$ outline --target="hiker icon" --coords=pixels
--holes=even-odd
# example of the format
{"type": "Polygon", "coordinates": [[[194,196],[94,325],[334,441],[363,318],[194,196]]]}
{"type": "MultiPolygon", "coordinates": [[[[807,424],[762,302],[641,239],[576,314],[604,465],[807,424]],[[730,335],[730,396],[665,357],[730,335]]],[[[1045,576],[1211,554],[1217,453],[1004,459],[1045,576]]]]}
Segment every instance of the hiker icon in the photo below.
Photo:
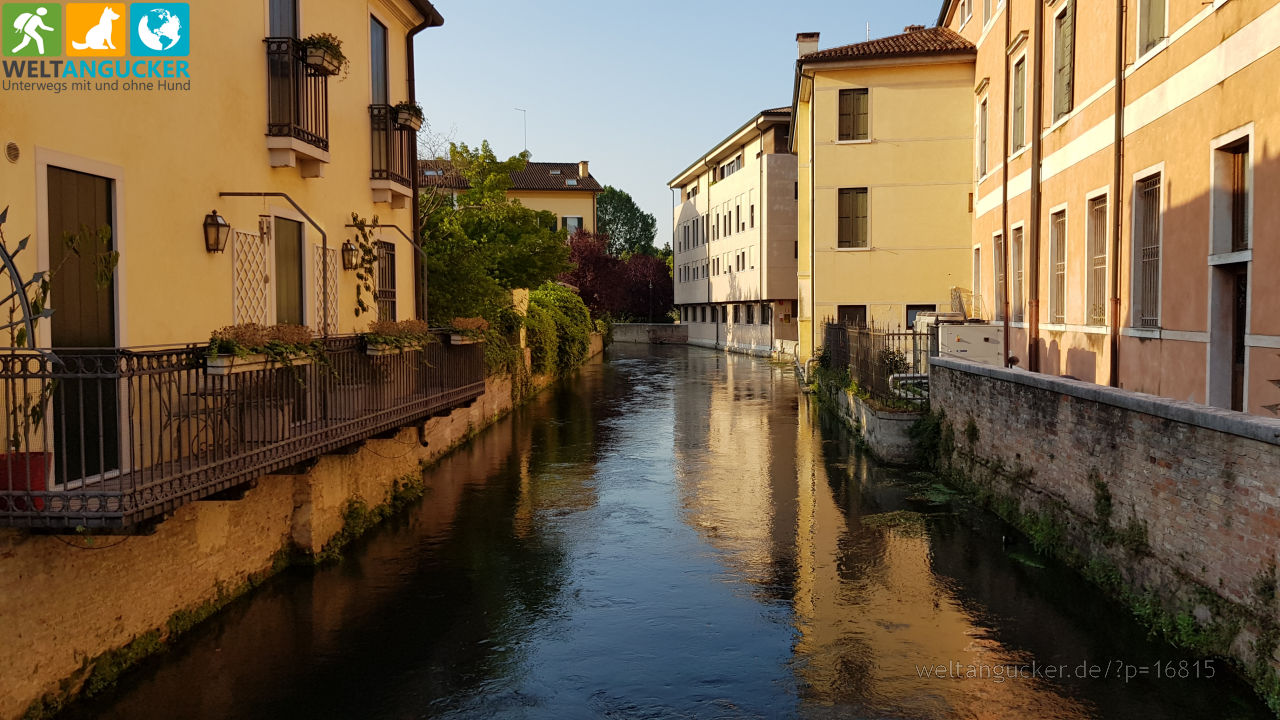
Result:
{"type": "Polygon", "coordinates": [[[36,8],[34,13],[29,12],[20,14],[15,20],[13,29],[24,36],[23,41],[10,51],[15,54],[34,41],[39,55],[45,55],[44,38],[40,35],[41,31],[52,33],[55,29],[44,24],[43,19],[50,11],[45,7],[36,8]]]}

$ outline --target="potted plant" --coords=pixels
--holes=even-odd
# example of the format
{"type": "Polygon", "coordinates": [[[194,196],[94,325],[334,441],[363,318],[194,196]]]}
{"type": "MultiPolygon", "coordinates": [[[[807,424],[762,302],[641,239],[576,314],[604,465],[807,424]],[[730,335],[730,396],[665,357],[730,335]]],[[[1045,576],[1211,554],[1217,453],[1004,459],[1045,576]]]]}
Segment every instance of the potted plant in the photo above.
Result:
{"type": "Polygon", "coordinates": [[[484,334],[490,327],[488,321],[481,317],[473,317],[469,318],[454,318],[451,323],[450,344],[455,345],[463,345],[479,343],[483,340],[484,334]]]}
{"type": "Polygon", "coordinates": [[[407,101],[403,101],[394,106],[398,125],[409,128],[416,132],[420,130],[424,121],[424,113],[422,107],[415,102],[407,101]]]}
{"type": "Polygon", "coordinates": [[[428,324],[417,320],[405,320],[403,321],[378,321],[371,324],[369,329],[363,336],[367,355],[376,357],[403,353],[406,349],[421,348],[437,340],[428,324]]]}
{"type": "Polygon", "coordinates": [[[265,326],[254,323],[247,323],[224,327],[212,333],[206,355],[206,373],[212,375],[228,375],[283,366],[288,367],[309,365],[314,359],[322,358],[323,350],[306,327],[286,324],[265,326]]]}
{"type": "MultiPolygon", "coordinates": [[[[0,491],[15,493],[44,492],[48,487],[47,480],[52,454],[48,452],[23,450],[23,438],[29,440],[38,435],[55,383],[45,381],[36,393],[26,394],[20,398],[15,398],[8,414],[9,452],[0,455],[0,491]]],[[[28,509],[43,510],[45,505],[43,498],[37,497],[32,499],[30,509],[22,497],[12,498],[12,507],[6,507],[0,501],[0,510],[10,509],[20,511],[28,509]]]]}
{"type": "Polygon", "coordinates": [[[349,61],[342,50],[342,41],[334,35],[329,33],[317,33],[304,38],[300,43],[306,52],[306,61],[308,65],[318,72],[325,75],[335,75],[341,70],[345,70],[349,65],[349,61]]]}

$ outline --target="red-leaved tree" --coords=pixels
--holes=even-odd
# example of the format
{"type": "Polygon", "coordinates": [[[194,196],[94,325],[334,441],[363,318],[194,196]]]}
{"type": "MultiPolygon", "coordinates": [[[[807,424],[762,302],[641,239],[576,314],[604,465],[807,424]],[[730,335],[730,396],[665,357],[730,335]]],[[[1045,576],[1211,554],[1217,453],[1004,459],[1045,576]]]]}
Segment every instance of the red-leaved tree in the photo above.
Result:
{"type": "Polygon", "coordinates": [[[560,280],[578,288],[579,294],[595,316],[608,316],[619,320],[646,321],[664,321],[673,306],[673,284],[669,268],[663,258],[641,254],[632,254],[624,260],[608,253],[609,240],[607,235],[578,230],[569,240],[571,270],[561,275],[560,280]]]}

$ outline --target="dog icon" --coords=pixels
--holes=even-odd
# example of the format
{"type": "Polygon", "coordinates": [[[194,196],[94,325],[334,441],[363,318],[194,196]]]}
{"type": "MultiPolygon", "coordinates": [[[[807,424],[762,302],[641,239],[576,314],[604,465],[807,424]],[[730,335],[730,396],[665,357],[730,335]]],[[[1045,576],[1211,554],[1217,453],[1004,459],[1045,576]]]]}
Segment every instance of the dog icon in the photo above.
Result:
{"type": "Polygon", "coordinates": [[[86,35],[85,42],[71,42],[74,48],[80,50],[90,49],[97,50],[116,50],[112,40],[113,28],[113,21],[121,17],[109,7],[103,9],[100,21],[94,26],[89,29],[86,35]]]}

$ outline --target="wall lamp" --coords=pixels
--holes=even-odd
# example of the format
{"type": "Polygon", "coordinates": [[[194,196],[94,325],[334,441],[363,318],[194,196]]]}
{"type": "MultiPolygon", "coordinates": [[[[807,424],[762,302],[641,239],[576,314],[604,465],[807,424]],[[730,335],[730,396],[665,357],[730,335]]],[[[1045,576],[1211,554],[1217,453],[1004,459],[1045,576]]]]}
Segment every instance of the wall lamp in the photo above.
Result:
{"type": "Polygon", "coordinates": [[[203,227],[206,249],[209,253],[219,253],[224,252],[230,236],[231,226],[216,210],[205,216],[203,227]]]}
{"type": "Polygon", "coordinates": [[[358,248],[349,241],[345,241],[341,248],[341,253],[342,263],[344,270],[355,270],[359,264],[360,252],[358,248]]]}

